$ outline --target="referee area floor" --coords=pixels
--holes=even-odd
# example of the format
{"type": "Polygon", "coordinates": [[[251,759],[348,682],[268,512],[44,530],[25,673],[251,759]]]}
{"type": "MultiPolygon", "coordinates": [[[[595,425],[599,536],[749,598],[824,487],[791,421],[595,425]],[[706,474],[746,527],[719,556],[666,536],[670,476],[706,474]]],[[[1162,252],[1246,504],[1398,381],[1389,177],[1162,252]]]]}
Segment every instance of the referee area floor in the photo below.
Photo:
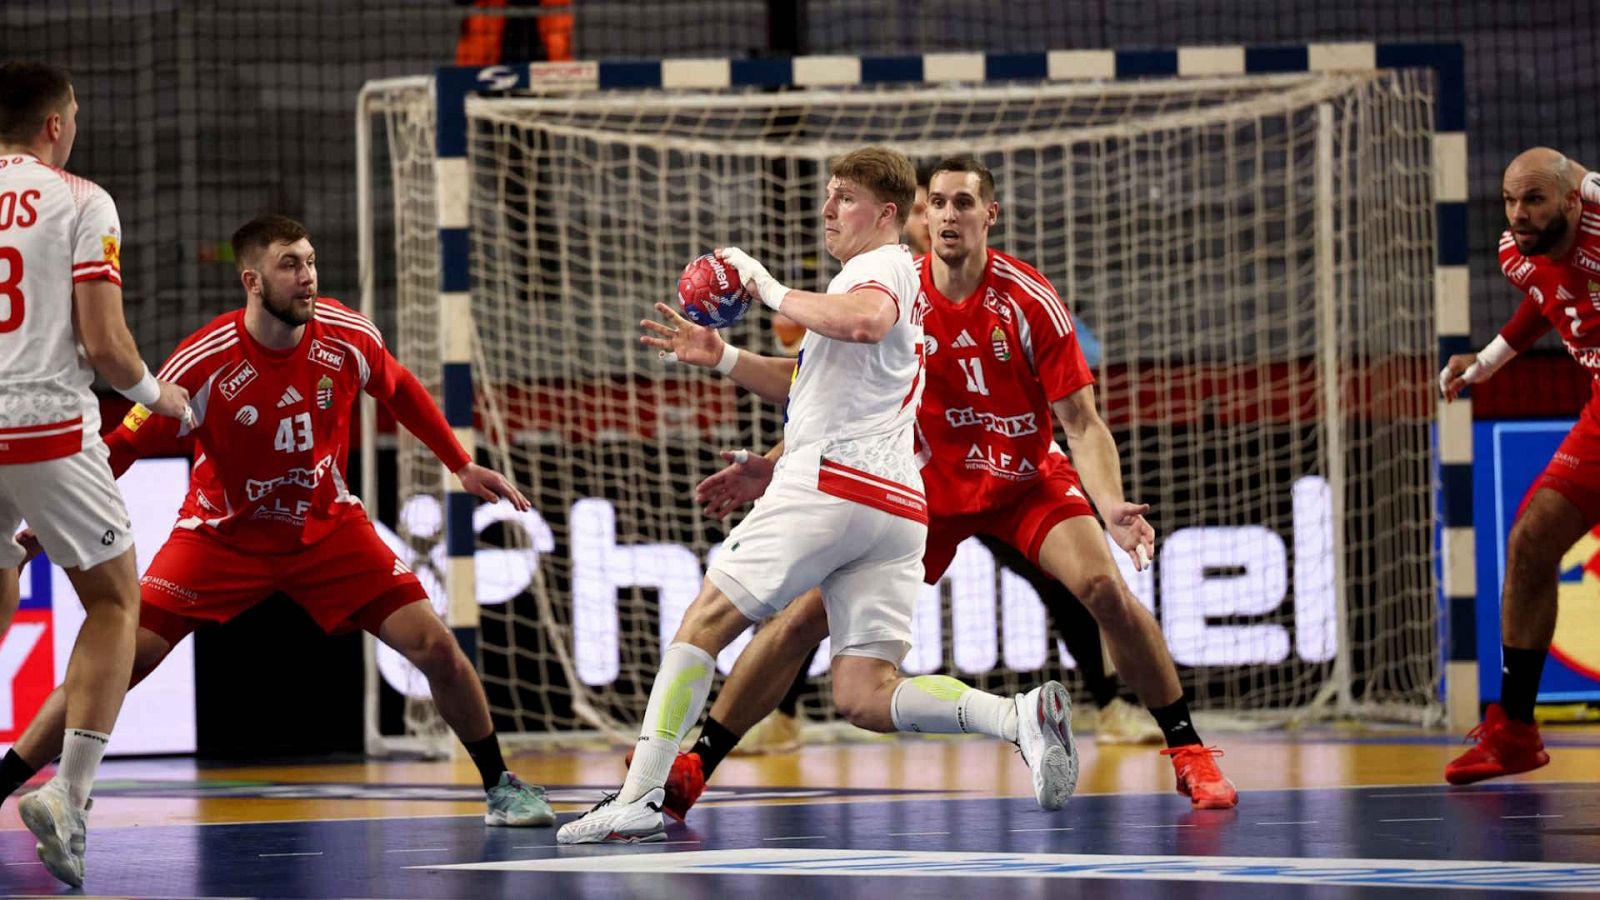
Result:
{"type": "MultiPolygon", "coordinates": [[[[182,759],[112,760],[103,767],[90,823],[85,894],[154,897],[486,898],[491,897],[881,897],[892,891],[919,897],[1251,898],[1377,896],[1506,897],[1561,892],[1600,893],[1600,728],[1545,728],[1552,764],[1536,772],[1464,788],[1443,785],[1441,767],[1462,748],[1459,735],[1392,731],[1214,734],[1223,769],[1241,790],[1238,810],[1196,811],[1172,789],[1172,766],[1151,747],[1098,746],[1082,738],[1079,794],[1059,813],[1042,813],[1032,799],[1028,772],[1010,747],[974,739],[923,739],[809,746],[792,754],[730,758],[686,824],[670,823],[666,844],[557,848],[554,829],[488,828],[475,773],[468,762],[396,762],[222,767],[182,759]]],[[[518,756],[510,764],[527,781],[544,784],[563,824],[622,782],[622,750],[518,756]]],[[[0,809],[0,895],[73,895],[41,867],[12,797],[0,809]]]]}

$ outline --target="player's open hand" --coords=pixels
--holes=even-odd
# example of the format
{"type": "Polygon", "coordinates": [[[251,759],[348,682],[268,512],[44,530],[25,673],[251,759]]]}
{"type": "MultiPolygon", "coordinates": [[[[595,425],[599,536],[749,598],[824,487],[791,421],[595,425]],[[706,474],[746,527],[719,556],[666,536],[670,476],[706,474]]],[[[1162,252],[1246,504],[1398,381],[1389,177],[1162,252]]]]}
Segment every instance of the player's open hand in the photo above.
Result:
{"type": "Polygon", "coordinates": [[[1133,559],[1136,571],[1141,571],[1150,565],[1154,550],[1155,531],[1143,516],[1150,510],[1150,505],[1121,502],[1102,512],[1108,529],[1114,541],[1133,559]]]}
{"type": "Polygon", "coordinates": [[[741,450],[733,451],[723,450],[720,456],[731,465],[701,481],[695,491],[695,501],[703,507],[706,514],[720,520],[747,503],[752,502],[763,494],[772,479],[775,463],[764,456],[741,450]]]}
{"type": "Polygon", "coordinates": [[[1478,380],[1475,376],[1479,368],[1477,355],[1472,353],[1453,354],[1439,374],[1439,385],[1441,394],[1447,403],[1455,400],[1467,386],[1478,380]]]}
{"type": "Polygon", "coordinates": [[[531,504],[508,479],[496,472],[474,463],[469,463],[455,474],[466,491],[491,503],[496,503],[502,497],[510,501],[516,510],[523,513],[531,508],[531,504]]]}
{"type": "Polygon", "coordinates": [[[188,391],[180,385],[165,381],[159,381],[160,396],[149,409],[156,414],[180,419],[187,424],[191,422],[189,407],[190,396],[188,391]]]}
{"type": "Polygon", "coordinates": [[[659,357],[669,362],[678,362],[713,369],[721,360],[724,349],[724,342],[714,329],[701,326],[690,321],[665,304],[659,302],[654,305],[662,320],[643,319],[639,323],[644,332],[640,337],[640,343],[657,349],[659,357]]]}

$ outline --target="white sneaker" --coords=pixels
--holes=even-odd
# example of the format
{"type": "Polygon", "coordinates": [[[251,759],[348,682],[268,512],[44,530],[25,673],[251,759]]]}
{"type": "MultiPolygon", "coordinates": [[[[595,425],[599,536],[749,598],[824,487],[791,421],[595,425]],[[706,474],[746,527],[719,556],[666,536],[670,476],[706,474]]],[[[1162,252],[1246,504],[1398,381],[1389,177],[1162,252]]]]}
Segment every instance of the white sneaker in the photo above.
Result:
{"type": "Polygon", "coordinates": [[[1106,744],[1158,744],[1163,742],[1163,736],[1159,728],[1148,713],[1119,697],[1114,699],[1103,709],[1099,711],[1095,736],[1096,742],[1106,744]]]}
{"type": "Polygon", "coordinates": [[[1071,704],[1069,692],[1059,682],[1050,681],[1027,693],[1015,696],[1018,731],[1017,745],[1032,773],[1035,796],[1042,809],[1059,810],[1074,793],[1078,779],[1079,763],[1071,730],[1071,704]]]}
{"type": "Polygon", "coordinates": [[[18,803],[19,812],[25,824],[36,837],[38,857],[52,875],[75,888],[83,885],[86,836],[86,819],[92,800],[82,810],[73,806],[64,787],[52,779],[39,789],[21,798],[18,803]]]}
{"type": "Polygon", "coordinates": [[[666,837],[662,808],[665,794],[664,789],[657,787],[631,803],[618,802],[616,793],[607,795],[585,815],[562,826],[557,833],[558,844],[623,843],[643,843],[664,841],[666,837]]]}

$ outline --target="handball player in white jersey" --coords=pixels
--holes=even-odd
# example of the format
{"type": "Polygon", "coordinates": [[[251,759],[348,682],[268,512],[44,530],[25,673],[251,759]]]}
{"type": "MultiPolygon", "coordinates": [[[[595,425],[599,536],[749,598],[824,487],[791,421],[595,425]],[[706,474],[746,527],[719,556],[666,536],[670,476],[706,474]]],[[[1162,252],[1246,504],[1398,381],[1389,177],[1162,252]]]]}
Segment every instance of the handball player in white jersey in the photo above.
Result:
{"type": "Polygon", "coordinates": [[[64,171],[76,136],[77,101],[68,73],[47,63],[0,63],[0,612],[7,624],[20,599],[19,569],[26,552],[13,536],[24,519],[53,562],[64,568],[87,613],[65,673],[66,728],[61,765],[53,780],[18,803],[23,820],[38,839],[38,855],[53,875],[72,886],[82,886],[86,812],[91,785],[126,693],[132,665],[139,596],[133,540],[126,509],[112,477],[101,436],[98,400],[91,389],[96,370],[123,395],[169,417],[186,413],[189,399],[185,389],[156,379],[145,365],[124,319],[120,267],[121,231],[114,202],[100,186],[64,171]]]}
{"type": "MultiPolygon", "coordinates": [[[[910,252],[897,242],[917,189],[914,167],[902,153],[867,147],[834,160],[823,210],[826,248],[844,266],[823,294],[789,289],[737,247],[717,251],[755,296],[808,331],[798,359],[760,357],[727,346],[721,361],[683,357],[682,362],[714,366],[762,398],[786,403],[785,447],[770,487],[749,516],[731,532],[662,660],[625,784],[584,816],[559,829],[560,844],[663,841],[662,790],[685,732],[702,713],[715,672],[715,655],[746,629],[780,612],[792,598],[820,583],[829,621],[835,706],[850,723],[872,731],[979,732],[1017,742],[1034,774],[1035,795],[1046,809],[1060,808],[1075,787],[1077,766],[1066,725],[1067,693],[1055,681],[1013,699],[981,693],[944,676],[903,679],[897,669],[910,647],[912,611],[921,582],[928,517],[912,437],[924,379],[921,284],[910,252]]],[[[672,324],[651,323],[658,332],[645,343],[682,355],[672,342],[672,324]]],[[[659,303],[656,308],[675,322],[671,309],[659,303]]]]}

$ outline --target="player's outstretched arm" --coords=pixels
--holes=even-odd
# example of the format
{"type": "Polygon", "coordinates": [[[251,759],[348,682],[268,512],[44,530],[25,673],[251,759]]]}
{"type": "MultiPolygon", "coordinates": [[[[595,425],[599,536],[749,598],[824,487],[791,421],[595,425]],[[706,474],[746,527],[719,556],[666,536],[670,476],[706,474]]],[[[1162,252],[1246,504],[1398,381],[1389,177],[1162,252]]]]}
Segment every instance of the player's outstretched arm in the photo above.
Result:
{"type": "Polygon", "coordinates": [[[662,321],[642,319],[640,343],[657,349],[660,357],[666,361],[713,369],[732,378],[738,385],[771,402],[781,403],[787,400],[796,362],[788,358],[767,357],[740,350],[725,342],[716,330],[691,322],[666,305],[658,302],[654,305],[662,321]]]}
{"type": "Polygon", "coordinates": [[[736,246],[716,250],[718,257],[735,268],[744,284],[770,308],[785,315],[807,330],[832,339],[860,343],[876,343],[882,340],[899,318],[898,303],[887,293],[877,288],[860,288],[844,294],[824,294],[793,289],[780,283],[758,262],[736,246]]]}
{"type": "Polygon", "coordinates": [[[90,363],[119,393],[161,415],[178,418],[188,415],[189,391],[175,384],[158,380],[146,367],[125,321],[121,287],[114,282],[103,280],[91,280],[74,284],[74,303],[79,337],[90,363]]]}
{"type": "Polygon", "coordinates": [[[701,481],[695,490],[695,501],[703,507],[706,514],[720,520],[744,505],[762,496],[770,483],[777,459],[782,455],[785,444],[781,441],[764,455],[753,455],[747,450],[723,450],[720,455],[731,465],[701,481]]]}
{"type": "Polygon", "coordinates": [[[1052,409],[1063,424],[1074,464],[1082,477],[1084,486],[1114,540],[1129,554],[1138,569],[1143,569],[1154,552],[1154,531],[1144,517],[1150,505],[1130,503],[1124,496],[1119,453],[1114,439],[1098,412],[1092,385],[1086,385],[1052,404],[1052,409]]]}

